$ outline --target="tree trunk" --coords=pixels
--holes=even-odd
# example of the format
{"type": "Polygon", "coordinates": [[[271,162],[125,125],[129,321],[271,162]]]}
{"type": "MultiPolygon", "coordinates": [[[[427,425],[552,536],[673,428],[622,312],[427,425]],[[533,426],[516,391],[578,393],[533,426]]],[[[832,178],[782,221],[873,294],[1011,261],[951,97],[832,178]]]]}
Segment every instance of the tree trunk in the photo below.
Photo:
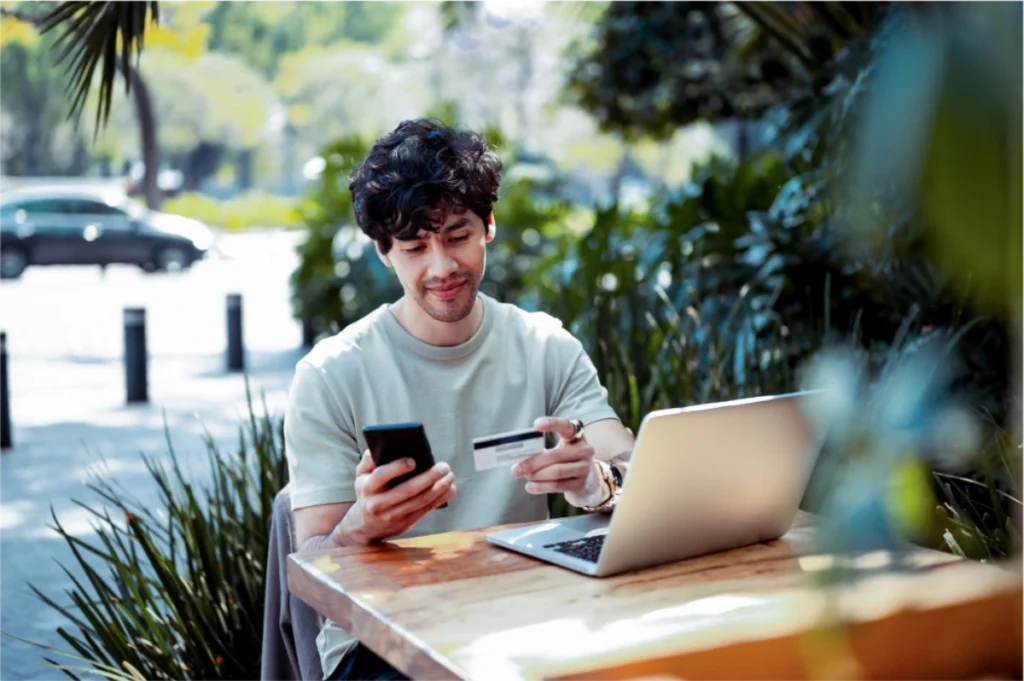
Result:
{"type": "MultiPolygon", "coordinates": [[[[158,176],[160,164],[160,152],[157,137],[157,123],[148,87],[136,67],[129,62],[128,66],[130,85],[133,95],[140,132],[140,144],[144,167],[143,192],[147,206],[152,210],[159,210],[163,196],[158,184],[158,176]]],[[[122,63],[120,57],[118,57],[118,68],[122,63]]]]}

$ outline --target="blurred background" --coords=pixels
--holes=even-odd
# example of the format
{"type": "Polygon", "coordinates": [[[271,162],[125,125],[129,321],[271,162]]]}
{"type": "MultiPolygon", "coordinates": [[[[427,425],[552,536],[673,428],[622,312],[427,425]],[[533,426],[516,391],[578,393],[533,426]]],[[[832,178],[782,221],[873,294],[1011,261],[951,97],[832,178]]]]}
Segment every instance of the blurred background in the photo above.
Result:
{"type": "MultiPolygon", "coordinates": [[[[634,430],[651,409],[828,386],[839,395],[815,416],[833,427],[804,508],[831,512],[841,545],[867,549],[907,539],[979,560],[998,560],[1019,552],[1021,497],[1021,5],[1006,3],[507,2],[300,2],[0,3],[0,289],[0,323],[7,334],[11,446],[1,460],[3,678],[44,678],[43,653],[14,636],[97,659],[131,633],[86,594],[123,594],[125,585],[75,552],[110,541],[104,561],[147,575],[113,539],[146,536],[169,517],[185,545],[198,540],[197,516],[214,535],[241,531],[206,510],[225,503],[256,530],[219,547],[221,564],[244,563],[258,586],[266,550],[267,502],[285,481],[278,422],[294,363],[315,342],[401,293],[353,222],[346,175],[377,137],[407,118],[429,115],[484,132],[506,163],[484,290],[495,297],[556,315],[586,345],[619,415],[634,430]],[[126,307],[146,309],[149,401],[125,404],[126,307]],[[226,366],[230,294],[241,294],[246,376],[226,366]],[[261,474],[226,493],[210,483],[238,468],[238,456],[261,474]],[[161,481],[204,489],[194,507],[162,493],[161,481]],[[92,644],[72,635],[77,609],[95,608],[92,644]],[[162,480],[138,454],[183,465],[162,480]],[[152,527],[131,525],[150,511],[152,527]]],[[[187,665],[194,678],[255,678],[259,666],[185,642],[162,656],[135,649],[131,660],[147,679],[187,665]]],[[[259,649],[262,591],[243,579],[197,594],[190,581],[213,577],[183,568],[177,586],[203,610],[248,587],[250,616],[228,625],[234,649],[259,649]]],[[[189,636],[174,612],[165,626],[189,636]]]]}

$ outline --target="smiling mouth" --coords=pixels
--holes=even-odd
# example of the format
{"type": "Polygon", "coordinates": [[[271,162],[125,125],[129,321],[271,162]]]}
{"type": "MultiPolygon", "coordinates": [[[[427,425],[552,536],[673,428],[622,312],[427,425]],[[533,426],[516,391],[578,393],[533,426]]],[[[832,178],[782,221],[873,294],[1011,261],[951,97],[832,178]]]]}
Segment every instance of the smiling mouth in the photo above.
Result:
{"type": "Polygon", "coordinates": [[[467,282],[461,282],[450,286],[440,287],[429,287],[427,290],[442,300],[449,300],[455,298],[462,290],[467,282]]]}

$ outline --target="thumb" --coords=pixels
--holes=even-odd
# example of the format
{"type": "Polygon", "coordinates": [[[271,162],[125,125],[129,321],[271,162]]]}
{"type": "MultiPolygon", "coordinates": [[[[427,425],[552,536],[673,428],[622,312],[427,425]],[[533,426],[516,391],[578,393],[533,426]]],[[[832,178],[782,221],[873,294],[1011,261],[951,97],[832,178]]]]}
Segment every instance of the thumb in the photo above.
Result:
{"type": "Polygon", "coordinates": [[[367,449],[361,457],[356,469],[356,475],[364,475],[372,473],[376,468],[369,450],[367,449]]]}

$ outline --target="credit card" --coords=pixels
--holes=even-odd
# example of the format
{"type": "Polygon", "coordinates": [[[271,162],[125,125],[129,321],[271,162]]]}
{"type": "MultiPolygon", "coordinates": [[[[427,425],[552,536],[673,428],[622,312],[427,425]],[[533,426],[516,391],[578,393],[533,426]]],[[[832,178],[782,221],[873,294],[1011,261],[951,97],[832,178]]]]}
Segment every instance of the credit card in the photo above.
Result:
{"type": "Polygon", "coordinates": [[[475,438],[473,442],[475,467],[477,471],[489,470],[501,466],[510,466],[516,462],[530,457],[543,451],[545,442],[544,434],[532,428],[475,438]]]}

